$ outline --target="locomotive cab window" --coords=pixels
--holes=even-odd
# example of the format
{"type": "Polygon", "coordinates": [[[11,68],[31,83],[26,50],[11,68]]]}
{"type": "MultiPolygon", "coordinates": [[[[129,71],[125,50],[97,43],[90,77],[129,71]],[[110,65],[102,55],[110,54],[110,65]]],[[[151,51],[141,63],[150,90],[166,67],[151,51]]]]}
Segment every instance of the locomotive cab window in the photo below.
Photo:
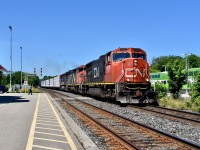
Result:
{"type": "Polygon", "coordinates": [[[83,68],[79,68],[79,72],[83,71],[85,69],[83,68]]]}
{"type": "Polygon", "coordinates": [[[119,61],[120,61],[126,58],[130,58],[130,54],[128,53],[114,53],[113,56],[113,61],[116,61],[114,62],[119,61]]]}
{"type": "Polygon", "coordinates": [[[132,57],[135,58],[140,58],[144,60],[146,60],[146,55],[145,54],[133,53],[132,52],[132,57]]]}
{"type": "Polygon", "coordinates": [[[109,64],[110,62],[110,55],[106,55],[106,64],[109,64]]]}

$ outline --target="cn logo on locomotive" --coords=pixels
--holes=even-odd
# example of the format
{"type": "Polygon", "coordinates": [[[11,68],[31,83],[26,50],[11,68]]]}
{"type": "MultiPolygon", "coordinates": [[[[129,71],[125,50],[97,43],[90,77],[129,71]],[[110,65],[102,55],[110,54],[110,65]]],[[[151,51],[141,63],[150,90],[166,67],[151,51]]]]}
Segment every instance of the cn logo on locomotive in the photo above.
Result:
{"type": "Polygon", "coordinates": [[[138,74],[142,77],[145,77],[145,69],[143,69],[142,73],[138,68],[136,69],[130,68],[126,68],[125,71],[125,77],[132,77],[132,75],[135,79],[136,78],[138,74]],[[130,74],[129,72],[134,72],[130,74]]]}
{"type": "Polygon", "coordinates": [[[94,78],[98,78],[99,76],[99,67],[95,67],[94,70],[94,78]]]}

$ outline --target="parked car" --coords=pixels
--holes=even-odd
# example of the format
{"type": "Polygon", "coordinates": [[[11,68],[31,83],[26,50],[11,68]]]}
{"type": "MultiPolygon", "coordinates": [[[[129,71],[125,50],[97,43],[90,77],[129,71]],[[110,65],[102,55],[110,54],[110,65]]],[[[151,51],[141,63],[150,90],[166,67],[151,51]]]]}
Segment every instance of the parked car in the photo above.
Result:
{"type": "Polygon", "coordinates": [[[8,91],[8,88],[4,85],[0,85],[0,94],[2,94],[8,91]]]}

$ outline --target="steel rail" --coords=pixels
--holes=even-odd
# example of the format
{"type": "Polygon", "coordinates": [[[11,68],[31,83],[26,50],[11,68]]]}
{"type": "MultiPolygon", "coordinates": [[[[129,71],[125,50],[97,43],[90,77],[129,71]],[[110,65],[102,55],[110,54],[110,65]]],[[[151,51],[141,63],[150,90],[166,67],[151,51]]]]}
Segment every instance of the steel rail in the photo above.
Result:
{"type": "Polygon", "coordinates": [[[200,121],[200,120],[194,119],[186,117],[185,116],[189,115],[193,115],[195,117],[199,117],[200,119],[200,114],[196,113],[187,112],[179,110],[172,109],[168,108],[155,106],[139,107],[135,106],[130,106],[132,107],[148,111],[161,114],[163,115],[170,116],[176,118],[183,119],[181,120],[186,120],[192,122],[198,123],[199,125],[200,121]],[[159,111],[159,109],[166,111],[171,111],[171,113],[175,112],[176,113],[181,113],[178,115],[174,114],[170,114],[166,112],[163,112],[159,111]],[[158,107],[158,110],[153,110],[151,110],[155,108],[157,109],[158,107]],[[147,108],[150,107],[152,108],[147,108]]]}
{"type": "MultiPolygon", "coordinates": [[[[168,110],[172,110],[173,111],[185,113],[195,115],[200,115],[200,113],[191,112],[187,111],[180,110],[169,108],[159,106],[155,106],[156,108],[159,108],[168,110]]],[[[150,107],[151,107],[151,106],[150,105],[150,107]]],[[[154,106],[153,106],[153,107],[154,107],[154,106]]]]}

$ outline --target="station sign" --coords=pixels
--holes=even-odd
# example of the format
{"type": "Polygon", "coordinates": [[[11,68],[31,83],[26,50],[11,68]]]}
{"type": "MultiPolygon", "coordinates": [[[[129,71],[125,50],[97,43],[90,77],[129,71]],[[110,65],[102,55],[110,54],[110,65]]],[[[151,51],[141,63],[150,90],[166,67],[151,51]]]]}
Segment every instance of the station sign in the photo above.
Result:
{"type": "Polygon", "coordinates": [[[26,79],[24,82],[24,85],[28,85],[28,81],[26,79]]]}

